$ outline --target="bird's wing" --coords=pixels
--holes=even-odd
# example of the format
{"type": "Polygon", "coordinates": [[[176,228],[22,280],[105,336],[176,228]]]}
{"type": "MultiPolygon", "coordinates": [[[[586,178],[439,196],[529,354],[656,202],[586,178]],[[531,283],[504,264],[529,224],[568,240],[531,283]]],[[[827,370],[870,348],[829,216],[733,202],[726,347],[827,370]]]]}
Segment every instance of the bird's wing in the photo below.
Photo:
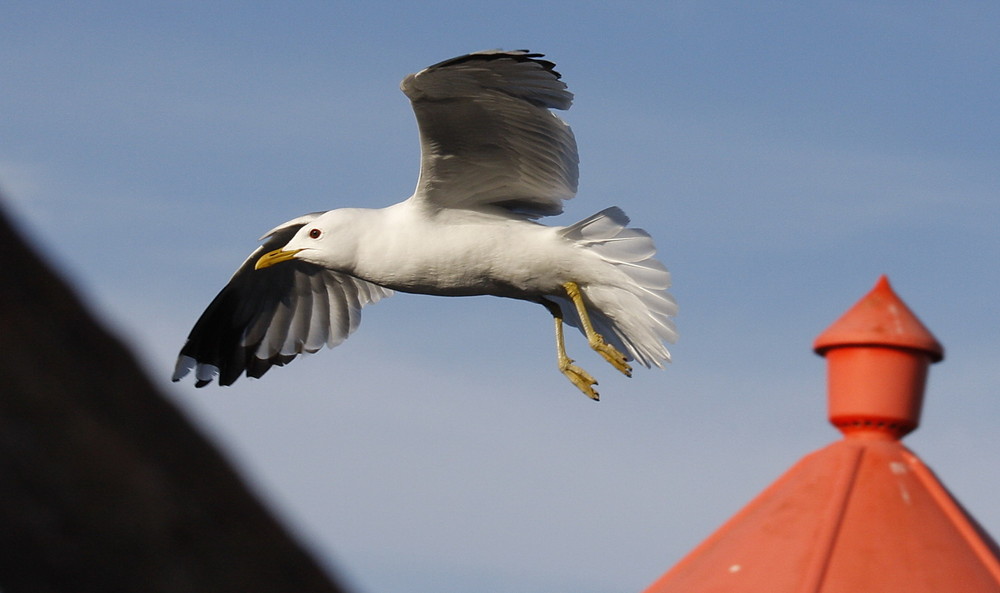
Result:
{"type": "Polygon", "coordinates": [[[264,235],[265,242],[249,256],[197,321],[179,355],[173,378],[175,382],[194,369],[197,387],[207,385],[217,374],[220,385],[230,385],[243,373],[251,377],[259,377],[272,367],[287,364],[299,354],[316,352],[323,346],[333,347],[345,340],[359,325],[361,308],[392,294],[391,290],[359,279],[298,260],[289,261],[281,265],[255,270],[255,264],[261,255],[286,244],[301,227],[320,213],[314,213],[288,222],[264,235]]]}
{"type": "Polygon", "coordinates": [[[401,82],[401,89],[410,99],[417,119],[421,142],[421,167],[416,191],[412,199],[425,201],[436,207],[473,209],[485,206],[498,206],[530,218],[562,213],[562,201],[575,196],[578,179],[578,157],[576,144],[571,128],[549,109],[569,109],[573,98],[550,61],[538,59],[543,56],[523,50],[509,52],[493,51],[474,53],[444,61],[408,76],[401,82]]]}

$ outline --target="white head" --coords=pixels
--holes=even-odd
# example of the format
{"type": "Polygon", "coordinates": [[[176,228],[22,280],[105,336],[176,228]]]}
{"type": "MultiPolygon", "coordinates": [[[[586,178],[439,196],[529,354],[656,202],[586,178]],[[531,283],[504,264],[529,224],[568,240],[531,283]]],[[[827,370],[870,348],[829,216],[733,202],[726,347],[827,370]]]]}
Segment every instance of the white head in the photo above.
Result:
{"type": "Polygon", "coordinates": [[[352,222],[356,217],[351,209],[340,209],[326,212],[306,223],[296,233],[282,248],[266,253],[259,258],[255,266],[256,269],[266,268],[281,262],[295,259],[304,261],[334,270],[345,270],[353,265],[354,247],[352,222]]]}

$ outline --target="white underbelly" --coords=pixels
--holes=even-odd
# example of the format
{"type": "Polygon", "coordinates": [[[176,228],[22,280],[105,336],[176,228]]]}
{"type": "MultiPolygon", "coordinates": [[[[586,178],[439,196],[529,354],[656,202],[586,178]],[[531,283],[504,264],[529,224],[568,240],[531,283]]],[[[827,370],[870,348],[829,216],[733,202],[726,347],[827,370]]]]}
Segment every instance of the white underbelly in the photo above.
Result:
{"type": "Polygon", "coordinates": [[[492,295],[515,298],[530,299],[558,290],[577,258],[589,259],[584,250],[577,249],[551,228],[524,221],[493,219],[485,223],[476,221],[460,223],[436,224],[429,222],[409,230],[406,234],[383,238],[372,245],[370,253],[360,255],[355,274],[365,279],[398,291],[451,296],[492,295]]]}

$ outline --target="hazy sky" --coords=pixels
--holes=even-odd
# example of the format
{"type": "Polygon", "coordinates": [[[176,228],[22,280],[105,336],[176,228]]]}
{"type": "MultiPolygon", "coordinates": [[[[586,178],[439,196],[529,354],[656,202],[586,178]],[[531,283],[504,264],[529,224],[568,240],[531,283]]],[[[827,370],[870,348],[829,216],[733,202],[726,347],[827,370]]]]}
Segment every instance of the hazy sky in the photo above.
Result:
{"type": "Polygon", "coordinates": [[[154,379],[218,442],[289,525],[360,593],[403,592],[584,593],[641,591],[800,457],[840,437],[825,421],[825,364],[811,352],[812,340],[887,273],[895,289],[946,347],[946,360],[932,369],[922,427],[906,440],[990,532],[999,535],[1000,308],[1000,5],[994,2],[841,2],[827,3],[717,2],[298,2],[17,2],[6,2],[0,26],[0,185],[24,230],[141,357],[154,379]],[[489,298],[451,299],[398,295],[366,309],[361,329],[345,344],[226,388],[169,383],[174,358],[193,322],[265,231],[302,213],[345,206],[384,206],[408,197],[416,181],[418,150],[413,114],[397,85],[404,75],[448,57],[486,48],[530,48],[554,59],[577,100],[565,117],[575,130],[581,154],[581,192],[555,224],[567,224],[615,204],[652,234],[674,278],[681,336],[670,368],[621,377],[573,334],[569,351],[601,381],[602,402],[590,402],[556,371],[550,315],[540,306],[489,298]]]}

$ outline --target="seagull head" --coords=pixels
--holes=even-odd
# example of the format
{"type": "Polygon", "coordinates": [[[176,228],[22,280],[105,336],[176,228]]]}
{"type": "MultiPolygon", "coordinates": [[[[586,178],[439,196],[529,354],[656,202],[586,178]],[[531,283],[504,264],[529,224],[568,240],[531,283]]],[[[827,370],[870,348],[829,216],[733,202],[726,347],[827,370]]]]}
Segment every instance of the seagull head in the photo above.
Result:
{"type": "Polygon", "coordinates": [[[363,234],[364,226],[359,218],[359,208],[340,208],[336,210],[330,210],[306,221],[284,247],[270,251],[261,256],[253,267],[258,270],[270,267],[285,261],[300,260],[335,271],[346,271],[355,258],[359,236],[363,234]]]}
{"type": "Polygon", "coordinates": [[[349,254],[345,239],[350,236],[347,230],[351,216],[344,209],[326,212],[306,222],[283,247],[263,254],[256,262],[255,269],[259,270],[283,262],[297,259],[332,269],[338,269],[349,254]]]}

